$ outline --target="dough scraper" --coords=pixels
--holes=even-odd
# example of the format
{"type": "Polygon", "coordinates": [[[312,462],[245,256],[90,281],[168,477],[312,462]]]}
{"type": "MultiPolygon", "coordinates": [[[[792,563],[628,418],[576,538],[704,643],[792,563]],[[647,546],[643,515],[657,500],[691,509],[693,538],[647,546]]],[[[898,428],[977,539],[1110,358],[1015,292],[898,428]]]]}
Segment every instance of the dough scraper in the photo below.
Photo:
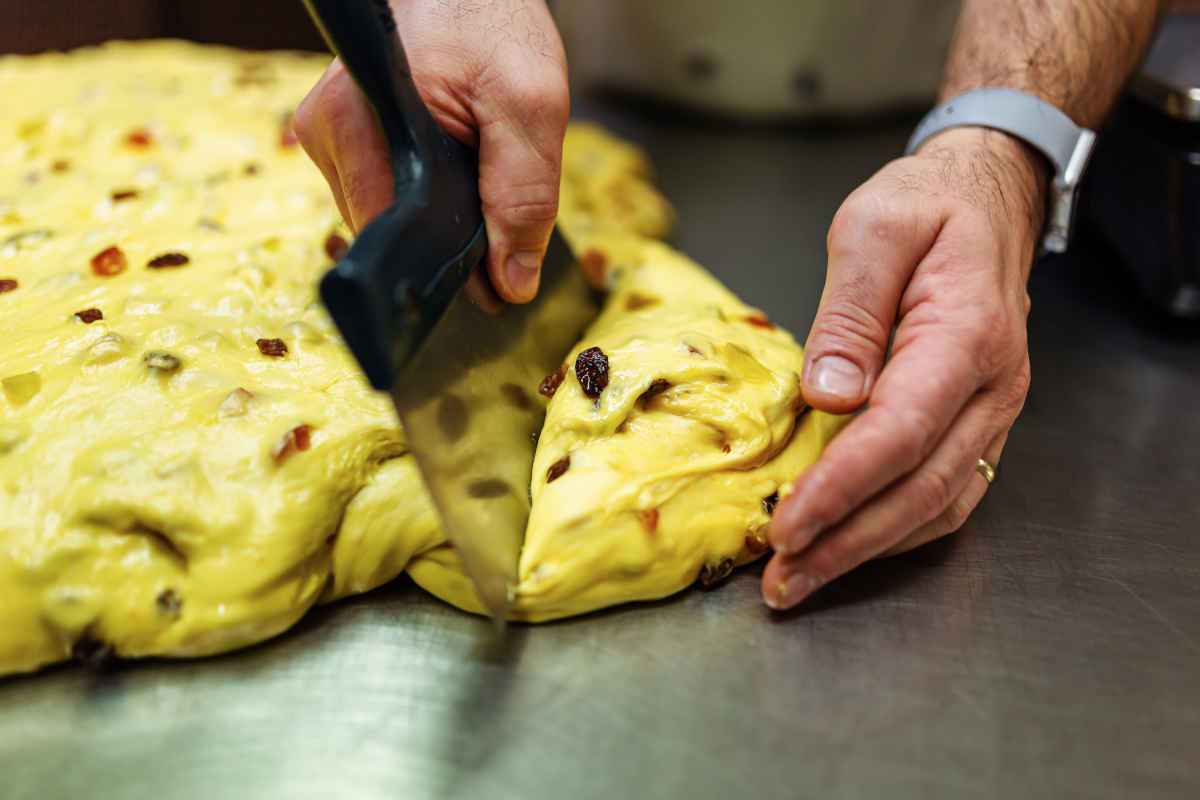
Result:
{"type": "Polygon", "coordinates": [[[537,390],[543,377],[557,370],[596,313],[596,305],[579,265],[556,229],[546,254],[538,299],[526,305],[505,305],[493,292],[484,266],[488,247],[478,188],[478,153],[445,133],[434,120],[416,89],[387,0],[303,0],[318,27],[375,109],[389,148],[395,187],[395,203],[360,232],[346,254],[321,280],[320,297],[373,388],[391,393],[413,455],[441,518],[447,538],[454,545],[485,609],[502,625],[513,598],[519,556],[530,511],[531,474],[536,440],[544,420],[545,405],[537,390]]]}

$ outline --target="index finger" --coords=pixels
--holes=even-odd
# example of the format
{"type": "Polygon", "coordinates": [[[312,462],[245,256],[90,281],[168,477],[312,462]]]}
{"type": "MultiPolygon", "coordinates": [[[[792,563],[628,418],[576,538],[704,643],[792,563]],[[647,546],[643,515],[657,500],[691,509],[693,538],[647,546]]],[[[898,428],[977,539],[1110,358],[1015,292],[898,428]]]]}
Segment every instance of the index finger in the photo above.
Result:
{"type": "MultiPolygon", "coordinates": [[[[870,399],[870,407],[833,440],[820,459],[797,479],[791,492],[776,511],[769,534],[776,551],[786,554],[802,551],[822,530],[834,525],[875,494],[922,463],[982,381],[972,358],[954,330],[944,325],[925,329],[896,351],[884,369],[870,399]]],[[[916,323],[902,321],[899,339],[904,340],[905,327],[916,323]]]]}

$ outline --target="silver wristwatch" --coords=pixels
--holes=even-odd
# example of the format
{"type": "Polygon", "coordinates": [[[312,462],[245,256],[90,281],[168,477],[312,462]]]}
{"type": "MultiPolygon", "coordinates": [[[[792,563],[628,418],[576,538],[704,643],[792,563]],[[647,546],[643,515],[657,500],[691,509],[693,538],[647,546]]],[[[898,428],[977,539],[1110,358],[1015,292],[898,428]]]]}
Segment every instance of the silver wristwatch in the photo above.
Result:
{"type": "Polygon", "coordinates": [[[1079,127],[1061,110],[1034,95],[1005,88],[982,88],[967,92],[935,108],[924,117],[909,140],[905,154],[911,154],[927,139],[949,127],[978,126],[999,130],[1019,138],[1045,155],[1056,170],[1051,189],[1051,201],[1042,246],[1045,251],[1060,253],[1067,249],[1075,204],[1075,193],[1092,151],[1096,136],[1093,131],[1079,127]]]}

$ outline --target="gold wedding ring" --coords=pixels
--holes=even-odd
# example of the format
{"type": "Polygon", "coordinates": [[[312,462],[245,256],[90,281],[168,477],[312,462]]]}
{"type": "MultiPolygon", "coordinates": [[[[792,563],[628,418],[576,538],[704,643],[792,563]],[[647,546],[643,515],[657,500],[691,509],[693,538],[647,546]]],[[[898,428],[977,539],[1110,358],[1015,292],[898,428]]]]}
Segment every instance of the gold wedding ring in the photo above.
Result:
{"type": "Polygon", "coordinates": [[[988,462],[982,458],[978,458],[975,469],[984,479],[989,485],[992,484],[995,478],[995,468],[988,462]]]}

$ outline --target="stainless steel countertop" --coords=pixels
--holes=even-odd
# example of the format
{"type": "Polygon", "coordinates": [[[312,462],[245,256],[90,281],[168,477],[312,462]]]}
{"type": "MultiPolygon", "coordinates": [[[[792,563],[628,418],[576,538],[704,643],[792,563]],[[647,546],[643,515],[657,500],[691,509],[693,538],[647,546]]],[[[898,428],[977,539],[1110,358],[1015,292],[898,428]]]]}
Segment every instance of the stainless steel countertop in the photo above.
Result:
{"type": "MultiPolygon", "coordinates": [[[[244,653],[201,662],[140,664],[103,676],[65,667],[37,677],[0,681],[0,798],[72,797],[301,798],[311,797],[688,798],[1063,797],[1198,796],[1200,781],[1200,335],[1154,324],[1131,299],[1128,284],[1101,255],[1084,248],[1080,257],[1040,265],[1033,280],[1033,391],[987,499],[961,534],[908,555],[871,564],[829,587],[798,613],[773,617],[758,601],[758,569],[745,569],[719,590],[543,626],[514,628],[504,654],[484,647],[488,624],[432,601],[406,581],[312,614],[295,632],[244,653]]],[[[803,336],[822,283],[824,228],[843,196],[904,144],[907,125],[877,127],[873,133],[706,130],[591,106],[648,147],[682,218],[677,241],[742,294],[803,336]]]]}

